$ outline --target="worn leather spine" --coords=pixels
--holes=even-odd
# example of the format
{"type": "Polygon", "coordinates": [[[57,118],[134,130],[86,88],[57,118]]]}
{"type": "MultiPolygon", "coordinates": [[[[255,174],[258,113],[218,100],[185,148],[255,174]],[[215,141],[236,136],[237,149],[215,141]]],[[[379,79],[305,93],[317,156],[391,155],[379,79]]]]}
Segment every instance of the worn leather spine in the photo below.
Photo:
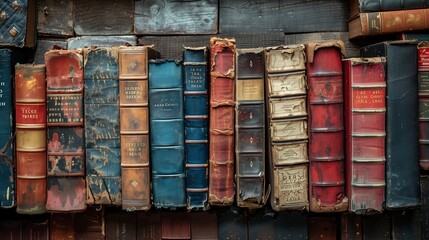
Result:
{"type": "Polygon", "coordinates": [[[161,239],[191,239],[191,221],[189,213],[179,212],[161,212],[161,239]]]}
{"type": "Polygon", "coordinates": [[[342,41],[328,41],[330,42],[312,43],[306,43],[307,62],[308,96],[309,123],[309,153],[310,167],[309,176],[310,184],[309,188],[310,200],[310,211],[315,212],[340,212],[348,210],[348,198],[345,191],[344,137],[343,102],[343,79],[342,58],[344,51],[344,45],[342,41]]]}
{"type": "Polygon", "coordinates": [[[150,150],[149,143],[149,121],[148,98],[148,60],[157,57],[161,54],[149,46],[138,46],[136,47],[120,47],[119,49],[120,111],[121,153],[122,194],[122,208],[129,211],[140,210],[149,210],[151,206],[150,173],[150,161],[149,154],[150,150]]]}
{"type": "Polygon", "coordinates": [[[210,118],[209,123],[209,205],[219,205],[224,206],[233,204],[235,192],[234,181],[234,99],[235,57],[236,46],[234,37],[230,39],[224,38],[212,37],[210,40],[210,93],[209,114],[210,118]]]}
{"type": "Polygon", "coordinates": [[[418,49],[418,85],[419,119],[419,146],[420,168],[423,170],[429,170],[429,116],[428,112],[429,108],[429,42],[424,41],[419,43],[417,47],[418,49]]]}
{"type": "Polygon", "coordinates": [[[390,41],[371,45],[361,48],[361,57],[369,57],[382,56],[387,58],[386,69],[386,105],[387,109],[386,118],[386,177],[385,208],[390,209],[399,209],[420,207],[421,202],[420,195],[419,168],[419,150],[418,107],[418,78],[417,51],[416,42],[412,41],[390,41]]]}
{"type": "Polygon", "coordinates": [[[236,176],[236,186],[237,190],[236,199],[238,206],[253,209],[263,207],[267,201],[266,189],[268,189],[268,195],[270,187],[266,188],[265,159],[265,118],[264,71],[265,67],[264,62],[264,52],[262,48],[257,48],[253,49],[236,49],[236,66],[237,72],[235,82],[235,124],[236,176]]]}
{"type": "Polygon", "coordinates": [[[347,195],[350,201],[349,207],[349,211],[359,214],[364,214],[368,212],[381,212],[385,194],[385,138],[386,134],[385,127],[386,101],[385,65],[386,59],[382,57],[374,58],[351,58],[343,60],[344,80],[344,86],[345,146],[346,176],[346,187],[347,195]]]}
{"type": "Polygon", "coordinates": [[[427,0],[380,0],[376,1],[370,0],[356,0],[359,4],[359,8],[361,12],[365,12],[386,11],[390,11],[408,9],[412,9],[425,8],[429,7],[429,1],[427,0]]]}
{"type": "Polygon", "coordinates": [[[83,81],[83,55],[81,50],[50,50],[45,55],[46,71],[47,93],[47,150],[48,154],[47,163],[48,168],[47,189],[47,200],[46,207],[47,211],[63,212],[74,211],[81,211],[86,209],[85,163],[84,132],[83,95],[84,84],[83,81]]]}
{"type": "Polygon", "coordinates": [[[150,124],[150,144],[151,164],[153,205],[157,208],[164,208],[173,209],[186,206],[186,189],[184,145],[185,143],[184,132],[183,87],[182,62],[173,60],[158,59],[149,61],[149,102],[150,124]]]}
{"type": "Polygon", "coordinates": [[[208,86],[209,82],[208,73],[208,57],[209,55],[207,47],[184,47],[183,52],[184,107],[185,127],[185,144],[186,178],[186,191],[187,195],[186,200],[188,210],[195,210],[199,209],[206,210],[209,208],[208,199],[208,125],[209,120],[208,115],[208,86]]]}
{"type": "Polygon", "coordinates": [[[269,172],[271,184],[271,207],[276,211],[291,209],[302,210],[307,210],[309,205],[308,198],[308,152],[307,114],[306,97],[307,91],[306,87],[305,68],[306,58],[304,45],[301,44],[297,45],[285,45],[265,48],[265,73],[266,96],[268,147],[269,157],[269,172]]]}
{"type": "Polygon", "coordinates": [[[16,211],[21,214],[40,214],[46,212],[46,189],[47,163],[46,159],[47,155],[46,148],[46,95],[45,68],[44,64],[37,65],[29,64],[17,64],[15,67],[15,105],[16,137],[16,157],[17,175],[16,190],[17,198],[16,211]]]}
{"type": "Polygon", "coordinates": [[[118,47],[92,47],[84,49],[84,108],[85,120],[86,174],[87,197],[86,203],[91,205],[96,204],[117,205],[121,205],[121,180],[120,157],[119,105],[119,85],[118,62],[118,47]]]}

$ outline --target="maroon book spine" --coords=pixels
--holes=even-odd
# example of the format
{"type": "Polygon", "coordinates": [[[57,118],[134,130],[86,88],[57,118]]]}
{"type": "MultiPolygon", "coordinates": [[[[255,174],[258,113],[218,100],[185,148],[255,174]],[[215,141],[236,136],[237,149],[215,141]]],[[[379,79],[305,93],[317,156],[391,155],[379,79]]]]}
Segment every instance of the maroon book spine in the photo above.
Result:
{"type": "Polygon", "coordinates": [[[420,42],[418,45],[418,91],[419,113],[419,150],[420,168],[424,170],[429,170],[429,42],[420,42]]]}
{"type": "Polygon", "coordinates": [[[359,214],[364,214],[370,211],[381,212],[384,200],[385,182],[385,139],[386,87],[384,66],[386,59],[382,57],[376,57],[374,58],[350,58],[343,61],[344,78],[345,110],[344,114],[345,118],[345,133],[346,189],[347,195],[350,200],[349,211],[359,214]]]}
{"type": "Polygon", "coordinates": [[[235,39],[226,39],[214,37],[210,40],[211,59],[210,78],[211,76],[210,93],[210,106],[209,141],[209,205],[232,205],[234,201],[234,153],[234,123],[235,119],[234,98],[235,58],[235,39]]]}
{"type": "Polygon", "coordinates": [[[348,199],[345,194],[344,167],[344,135],[343,112],[343,82],[342,57],[344,50],[344,45],[342,41],[333,41],[335,42],[315,43],[310,43],[306,45],[307,57],[307,75],[309,91],[308,92],[308,103],[309,156],[310,166],[309,177],[310,211],[315,212],[338,212],[347,210],[348,204],[348,199]]]}

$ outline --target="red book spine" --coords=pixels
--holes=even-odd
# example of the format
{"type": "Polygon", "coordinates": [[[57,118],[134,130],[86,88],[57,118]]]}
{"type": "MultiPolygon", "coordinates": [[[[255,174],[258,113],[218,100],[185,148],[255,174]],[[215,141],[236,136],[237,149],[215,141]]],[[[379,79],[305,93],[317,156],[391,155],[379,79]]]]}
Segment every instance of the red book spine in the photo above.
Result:
{"type": "Polygon", "coordinates": [[[234,201],[234,153],[234,123],[235,119],[234,98],[235,58],[235,39],[225,39],[214,37],[210,39],[211,59],[211,64],[210,75],[211,79],[210,92],[210,120],[209,127],[210,131],[209,136],[209,167],[210,171],[209,176],[209,204],[214,205],[232,205],[234,201]]]}
{"type": "Polygon", "coordinates": [[[345,134],[346,172],[346,185],[347,195],[350,200],[349,211],[363,214],[369,211],[381,212],[384,200],[385,182],[385,139],[386,87],[384,66],[386,59],[382,57],[375,58],[357,58],[345,59],[343,62],[344,76],[345,110],[345,134]]]}
{"type": "Polygon", "coordinates": [[[308,61],[307,60],[308,93],[309,119],[308,117],[309,143],[309,156],[310,166],[309,177],[310,211],[315,212],[337,212],[347,210],[348,204],[348,200],[345,194],[344,167],[344,151],[343,96],[343,85],[342,54],[345,45],[340,41],[323,43],[307,44],[306,48],[308,61]]]}
{"type": "Polygon", "coordinates": [[[419,136],[420,168],[424,170],[429,170],[429,42],[420,42],[418,45],[418,90],[419,112],[419,136]]]}
{"type": "Polygon", "coordinates": [[[16,191],[17,197],[17,207],[16,211],[21,214],[40,214],[46,212],[46,177],[47,173],[46,148],[46,95],[45,72],[45,65],[21,64],[15,65],[15,106],[16,110],[15,114],[16,126],[16,154],[17,176],[17,187],[16,191]]]}

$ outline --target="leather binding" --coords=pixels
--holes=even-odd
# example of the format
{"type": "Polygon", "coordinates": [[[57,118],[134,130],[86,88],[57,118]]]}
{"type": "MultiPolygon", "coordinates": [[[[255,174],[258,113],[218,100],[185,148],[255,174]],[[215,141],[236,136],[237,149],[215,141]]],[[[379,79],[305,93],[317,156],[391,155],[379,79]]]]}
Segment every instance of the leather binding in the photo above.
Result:
{"type": "Polygon", "coordinates": [[[255,48],[251,49],[236,49],[236,69],[235,90],[235,115],[236,166],[236,189],[237,187],[236,201],[238,206],[252,209],[264,207],[268,197],[265,193],[266,189],[265,170],[265,126],[264,75],[264,53],[262,48],[255,48]]]}
{"type": "Polygon", "coordinates": [[[308,209],[309,204],[308,199],[308,139],[307,126],[306,85],[305,68],[306,58],[304,45],[300,44],[296,45],[287,45],[265,48],[265,72],[267,121],[268,145],[267,145],[270,158],[269,165],[269,172],[272,189],[271,198],[271,206],[274,211],[278,211],[290,209],[301,210],[308,209]]]}
{"type": "Polygon", "coordinates": [[[421,196],[422,200],[421,217],[422,239],[429,239],[429,176],[427,175],[422,175],[420,176],[421,188],[421,196]]]}
{"type": "Polygon", "coordinates": [[[366,13],[361,13],[348,22],[349,35],[349,39],[354,39],[367,36],[375,36],[387,34],[406,32],[413,32],[427,30],[429,29],[429,8],[423,8],[419,9],[415,9],[392,11],[382,11],[366,13]]]}
{"type": "Polygon", "coordinates": [[[248,234],[247,223],[247,215],[243,212],[247,209],[236,209],[237,207],[233,206],[229,208],[222,209],[217,210],[218,216],[218,235],[219,239],[247,239],[248,234]]]}
{"type": "Polygon", "coordinates": [[[74,230],[75,226],[74,221],[74,213],[52,213],[50,214],[49,223],[49,233],[50,239],[51,239],[74,240],[75,238],[74,230]]]}
{"type": "Polygon", "coordinates": [[[173,209],[181,207],[186,207],[186,188],[184,147],[185,141],[184,134],[183,87],[182,62],[175,60],[156,59],[149,61],[149,102],[150,124],[150,144],[151,164],[153,205],[157,208],[164,208],[173,209]]]}
{"type": "Polygon", "coordinates": [[[85,163],[84,134],[83,93],[84,86],[83,79],[83,55],[81,50],[50,50],[45,55],[46,71],[47,93],[47,163],[48,170],[47,185],[47,198],[46,207],[47,211],[58,212],[81,211],[86,209],[85,163]]]}
{"type": "Polygon", "coordinates": [[[324,239],[337,239],[337,226],[340,226],[335,217],[331,215],[321,215],[319,216],[312,216],[308,217],[308,239],[320,239],[322,235],[324,239]]]}
{"type": "Polygon", "coordinates": [[[225,206],[233,204],[235,192],[234,185],[234,111],[234,102],[235,54],[236,46],[235,39],[212,37],[210,40],[210,94],[209,113],[210,117],[209,124],[209,204],[225,206]]]}
{"type": "MultiPolygon", "coordinates": [[[[427,0],[380,0],[376,1],[372,0],[350,0],[350,9],[353,5],[356,10],[355,11],[364,13],[367,12],[390,11],[410,9],[414,9],[427,8],[429,7],[429,1],[427,0]]],[[[351,14],[352,16],[355,14],[351,14]]]]}
{"type": "Polygon", "coordinates": [[[419,169],[419,140],[418,117],[418,102],[417,51],[416,42],[412,41],[390,41],[371,45],[361,48],[361,57],[374,57],[381,56],[387,58],[386,67],[386,105],[387,109],[386,116],[386,157],[385,180],[386,184],[385,199],[385,208],[390,209],[399,209],[419,207],[421,203],[420,194],[419,169]]]}
{"type": "Polygon", "coordinates": [[[420,168],[423,170],[429,170],[429,112],[428,114],[429,106],[429,42],[424,41],[419,43],[417,47],[418,49],[418,88],[419,126],[419,148],[420,168]]]}
{"type": "Polygon", "coordinates": [[[382,213],[384,214],[364,215],[362,217],[362,223],[363,239],[391,240],[391,223],[390,214],[392,213],[382,213]]]}
{"type": "Polygon", "coordinates": [[[208,201],[208,123],[208,86],[209,82],[208,73],[208,51],[207,47],[183,47],[184,100],[185,134],[186,189],[187,197],[187,210],[206,210],[209,208],[208,201]]]}
{"type": "Polygon", "coordinates": [[[161,212],[161,239],[191,239],[191,226],[190,216],[188,213],[180,212],[161,212]]]}
{"type": "Polygon", "coordinates": [[[13,148],[12,144],[13,140],[13,127],[12,123],[13,115],[12,109],[14,104],[12,94],[13,87],[12,84],[12,52],[8,49],[0,49],[0,89],[1,93],[0,98],[0,146],[3,146],[0,153],[0,208],[9,208],[15,206],[15,176],[14,172],[15,170],[12,150],[13,148]]]}
{"type": "Polygon", "coordinates": [[[157,240],[161,239],[161,213],[156,211],[148,211],[146,212],[137,212],[137,240],[157,240]]]}
{"type": "Polygon", "coordinates": [[[21,239],[27,239],[44,240],[48,240],[50,239],[49,232],[49,220],[45,218],[41,218],[39,219],[35,219],[21,220],[21,239]]]}
{"type": "Polygon", "coordinates": [[[386,60],[383,56],[374,58],[351,58],[343,60],[344,80],[344,89],[345,143],[346,179],[346,187],[347,195],[350,200],[349,211],[359,214],[364,214],[371,211],[381,212],[384,200],[385,186],[385,138],[386,134],[385,127],[386,99],[385,64],[386,60]]]}
{"type": "Polygon", "coordinates": [[[119,71],[120,111],[121,153],[122,196],[122,208],[129,211],[140,210],[149,210],[151,206],[150,173],[149,146],[148,85],[148,60],[159,57],[159,53],[149,46],[139,46],[135,47],[119,47],[119,71]]]}
{"type": "Polygon", "coordinates": [[[218,236],[218,224],[217,213],[215,212],[192,212],[191,214],[190,212],[191,230],[191,239],[196,240],[215,240],[219,239],[218,236]]]}
{"type": "Polygon", "coordinates": [[[17,47],[21,48],[26,47],[33,48],[36,44],[36,20],[37,10],[36,1],[26,0],[22,0],[18,1],[14,0],[5,0],[0,3],[0,12],[2,12],[2,20],[0,24],[0,46],[17,47]]]}
{"type": "Polygon", "coordinates": [[[35,65],[31,64],[17,64],[15,67],[15,111],[16,133],[16,164],[17,170],[16,193],[16,211],[21,214],[40,214],[46,212],[46,181],[47,171],[46,130],[46,97],[45,68],[44,64],[35,65]]]}
{"type": "Polygon", "coordinates": [[[362,219],[362,215],[357,215],[353,213],[345,213],[340,215],[341,227],[341,240],[362,240],[363,238],[362,219]]]}
{"type": "Polygon", "coordinates": [[[105,223],[104,208],[97,208],[89,206],[84,212],[79,212],[74,214],[74,231],[75,239],[80,240],[104,240],[106,236],[105,231],[105,223]]]}
{"type": "Polygon", "coordinates": [[[105,224],[106,240],[127,239],[137,239],[136,232],[136,212],[121,212],[107,211],[105,214],[105,224]]]}
{"type": "Polygon", "coordinates": [[[310,166],[309,176],[310,188],[309,186],[310,211],[315,212],[341,212],[347,210],[348,206],[348,199],[345,194],[344,157],[344,132],[343,109],[343,79],[342,58],[344,51],[344,45],[341,40],[324,42],[312,43],[306,43],[306,51],[308,59],[307,63],[308,95],[308,110],[309,154],[310,166]]]}
{"type": "Polygon", "coordinates": [[[84,80],[85,86],[84,90],[85,126],[86,170],[87,204],[121,205],[121,179],[120,156],[119,108],[118,47],[92,47],[90,48],[84,48],[84,80]]]}

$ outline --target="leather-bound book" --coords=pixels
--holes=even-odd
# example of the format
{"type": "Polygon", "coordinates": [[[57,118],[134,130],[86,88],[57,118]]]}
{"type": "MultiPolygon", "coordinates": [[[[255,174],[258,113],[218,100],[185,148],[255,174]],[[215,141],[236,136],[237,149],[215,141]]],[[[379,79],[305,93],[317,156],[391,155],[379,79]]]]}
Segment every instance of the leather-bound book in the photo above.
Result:
{"type": "Polygon", "coordinates": [[[119,85],[118,62],[118,47],[92,47],[84,49],[84,107],[86,162],[86,175],[87,197],[86,203],[91,205],[96,204],[121,205],[121,186],[120,145],[119,116],[119,85]]]}
{"type": "Polygon", "coordinates": [[[13,130],[14,130],[12,121],[13,117],[13,103],[14,105],[12,94],[13,89],[12,74],[12,51],[8,49],[1,49],[0,52],[0,112],[0,167],[0,208],[9,208],[15,206],[15,170],[13,156],[13,130]]]}
{"type": "Polygon", "coordinates": [[[186,187],[184,147],[185,143],[184,132],[183,89],[182,61],[174,60],[156,59],[149,61],[149,102],[150,124],[150,146],[152,185],[153,205],[157,208],[167,208],[172,209],[186,206],[186,187]]]}
{"type": "Polygon", "coordinates": [[[352,17],[360,13],[376,12],[383,11],[390,11],[401,10],[412,9],[429,8],[429,0],[405,0],[407,1],[399,0],[380,0],[376,1],[372,0],[350,0],[350,16],[352,17]]]}
{"type": "Polygon", "coordinates": [[[385,65],[386,59],[382,57],[374,58],[351,58],[343,60],[344,79],[344,83],[345,149],[346,179],[346,190],[349,201],[349,211],[359,214],[364,214],[372,211],[381,212],[385,194],[385,138],[386,134],[385,127],[386,99],[385,65]]]}
{"type": "Polygon", "coordinates": [[[238,207],[255,208],[260,208],[264,206],[267,200],[266,192],[265,157],[265,119],[264,68],[264,52],[262,48],[256,48],[252,49],[236,49],[236,59],[235,100],[235,121],[236,131],[235,135],[236,163],[236,186],[237,190],[236,199],[238,207]]]}
{"type": "Polygon", "coordinates": [[[341,226],[338,224],[335,216],[329,215],[321,215],[319,216],[312,216],[308,217],[308,239],[310,240],[325,239],[337,239],[337,227],[341,226]]]}
{"type": "Polygon", "coordinates": [[[386,57],[386,122],[386,157],[385,180],[386,184],[385,199],[385,208],[390,209],[402,209],[412,207],[419,207],[421,203],[420,195],[419,166],[418,93],[418,80],[417,51],[416,42],[412,41],[392,41],[378,43],[361,48],[361,57],[375,57],[379,56],[386,57]]]}
{"type": "Polygon", "coordinates": [[[309,176],[310,184],[309,188],[310,200],[310,211],[315,212],[338,212],[347,210],[348,206],[348,199],[345,192],[344,137],[343,104],[343,80],[342,57],[344,54],[344,45],[342,41],[328,41],[330,42],[310,43],[306,44],[307,62],[308,98],[309,118],[308,122],[309,142],[309,153],[310,167],[309,176]]]}
{"type": "Polygon", "coordinates": [[[307,209],[309,205],[308,198],[308,150],[307,116],[306,95],[307,94],[305,73],[306,65],[305,46],[301,44],[298,45],[285,45],[265,48],[265,65],[266,105],[267,129],[269,161],[269,173],[271,185],[271,206],[274,211],[278,211],[290,209],[302,210],[307,209]]]}
{"type": "Polygon", "coordinates": [[[196,212],[190,213],[191,229],[191,238],[194,240],[217,240],[218,238],[218,224],[217,213],[215,212],[211,212],[205,211],[207,212],[196,212]]]}
{"type": "Polygon", "coordinates": [[[141,212],[137,212],[137,240],[157,240],[161,239],[161,213],[157,211],[149,211],[145,212],[139,211],[141,212]]]}
{"type": "Polygon", "coordinates": [[[45,55],[47,94],[47,168],[48,172],[47,183],[47,198],[46,207],[47,211],[63,212],[84,210],[86,207],[85,162],[84,135],[83,93],[84,89],[83,77],[83,55],[81,50],[50,50],[45,55]]]}
{"type": "Polygon", "coordinates": [[[422,207],[421,210],[421,229],[422,239],[429,239],[429,176],[427,175],[422,175],[420,176],[421,188],[422,207]]]}
{"type": "Polygon", "coordinates": [[[190,210],[196,209],[206,210],[209,208],[208,201],[208,125],[209,120],[208,115],[208,86],[209,82],[208,71],[208,47],[184,47],[183,52],[183,65],[184,97],[185,136],[185,148],[187,208],[190,210]]]}
{"type": "Polygon", "coordinates": [[[183,212],[161,212],[161,239],[191,239],[191,223],[190,214],[183,212]]]}
{"type": "Polygon", "coordinates": [[[74,229],[75,239],[82,240],[105,240],[105,225],[104,208],[97,208],[88,206],[87,211],[75,213],[74,218],[74,229]]]}
{"type": "Polygon", "coordinates": [[[209,201],[210,205],[232,205],[234,201],[235,190],[234,187],[234,119],[234,95],[235,63],[235,52],[236,48],[235,39],[212,37],[210,41],[210,93],[209,114],[210,118],[209,123],[209,201]]]}
{"type": "Polygon", "coordinates": [[[46,212],[46,178],[47,174],[46,129],[46,97],[45,68],[44,64],[35,65],[31,64],[17,64],[15,67],[15,112],[16,134],[16,166],[17,170],[16,193],[17,200],[16,207],[16,211],[21,214],[40,214],[46,212]]]}
{"type": "Polygon", "coordinates": [[[419,131],[419,148],[420,168],[424,170],[429,170],[429,42],[424,41],[419,43],[417,47],[418,49],[418,95],[419,131]]]}
{"type": "Polygon", "coordinates": [[[136,210],[149,210],[151,206],[150,177],[149,142],[149,121],[148,98],[148,63],[149,59],[159,57],[159,53],[149,46],[140,46],[136,47],[119,47],[119,71],[120,111],[121,151],[122,198],[122,208],[129,211],[136,210]]]}
{"type": "Polygon", "coordinates": [[[136,212],[125,212],[105,211],[105,226],[106,240],[136,239],[136,230],[137,232],[136,223],[136,212]]]}
{"type": "Polygon", "coordinates": [[[61,240],[72,240],[76,239],[75,236],[74,232],[75,228],[74,220],[75,214],[73,213],[51,213],[49,220],[49,231],[50,239],[61,240]]]}

